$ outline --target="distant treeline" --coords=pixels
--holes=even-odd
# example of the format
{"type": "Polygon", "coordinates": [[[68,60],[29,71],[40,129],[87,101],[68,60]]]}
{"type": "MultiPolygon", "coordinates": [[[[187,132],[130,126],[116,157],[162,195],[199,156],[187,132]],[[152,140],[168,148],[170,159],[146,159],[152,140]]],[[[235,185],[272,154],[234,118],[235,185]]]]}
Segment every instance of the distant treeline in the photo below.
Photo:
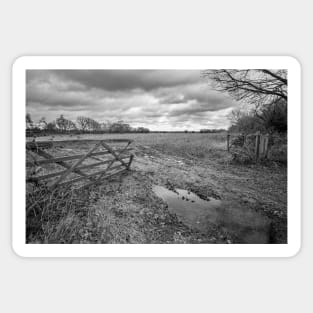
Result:
{"type": "Polygon", "coordinates": [[[121,120],[111,123],[112,122],[101,123],[91,118],[81,116],[77,118],[75,122],[67,119],[62,115],[55,120],[51,122],[47,122],[43,116],[37,123],[33,121],[29,112],[26,116],[26,134],[33,134],[38,133],[42,134],[67,133],[73,133],[77,134],[84,133],[148,133],[151,131],[147,128],[143,127],[139,127],[135,128],[121,120]]]}
{"type": "Polygon", "coordinates": [[[200,133],[219,133],[224,132],[227,130],[223,129],[202,129],[201,128],[200,133]]]}
{"type": "MultiPolygon", "coordinates": [[[[31,117],[31,116],[28,112],[26,115],[26,135],[29,136],[38,135],[61,134],[81,134],[90,133],[94,134],[113,133],[198,133],[200,132],[191,130],[175,131],[151,131],[150,129],[143,127],[132,127],[127,123],[121,120],[115,122],[111,122],[101,123],[91,118],[81,116],[77,118],[75,122],[71,120],[67,119],[62,115],[55,120],[51,122],[46,121],[45,117],[42,117],[38,122],[34,122],[31,117]]],[[[226,131],[225,129],[201,129],[200,133],[218,133],[226,131]]]]}

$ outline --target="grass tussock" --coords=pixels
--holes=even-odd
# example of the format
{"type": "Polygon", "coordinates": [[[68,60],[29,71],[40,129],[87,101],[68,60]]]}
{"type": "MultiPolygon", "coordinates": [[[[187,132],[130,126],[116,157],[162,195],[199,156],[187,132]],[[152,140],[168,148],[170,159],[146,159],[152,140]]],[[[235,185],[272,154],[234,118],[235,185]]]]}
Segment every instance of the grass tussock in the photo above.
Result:
{"type": "Polygon", "coordinates": [[[214,236],[193,231],[177,219],[176,215],[170,214],[165,203],[153,193],[150,184],[150,180],[144,175],[135,172],[120,178],[116,178],[105,184],[77,191],[71,189],[63,190],[57,189],[52,192],[44,186],[37,186],[27,197],[26,242],[32,244],[36,243],[57,244],[126,244],[141,243],[145,244],[154,243],[199,243],[206,242],[211,243],[216,241],[214,236]]]}
{"type": "Polygon", "coordinates": [[[32,187],[32,192],[28,193],[26,199],[26,243],[66,243],[75,241],[79,242],[84,239],[84,235],[81,230],[83,225],[88,215],[89,210],[86,206],[86,200],[89,196],[87,191],[77,191],[69,189],[56,189],[51,191],[44,185],[41,185],[32,187]]]}

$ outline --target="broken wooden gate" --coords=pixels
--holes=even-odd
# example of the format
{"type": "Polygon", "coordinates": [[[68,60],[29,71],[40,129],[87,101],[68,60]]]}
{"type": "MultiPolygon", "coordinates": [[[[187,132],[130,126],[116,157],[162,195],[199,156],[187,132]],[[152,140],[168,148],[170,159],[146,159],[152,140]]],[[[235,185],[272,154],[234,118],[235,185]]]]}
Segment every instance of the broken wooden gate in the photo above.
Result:
{"type": "MultiPolygon", "coordinates": [[[[239,142],[241,142],[241,146],[244,147],[246,146],[247,140],[250,137],[255,137],[254,151],[256,160],[261,159],[268,158],[269,146],[269,134],[261,134],[258,130],[258,132],[250,134],[233,134],[232,136],[234,136],[236,140],[240,139],[239,142]]],[[[234,144],[231,142],[231,134],[227,133],[227,138],[226,136],[227,142],[227,150],[229,153],[231,146],[234,144]]]]}
{"type": "Polygon", "coordinates": [[[78,188],[90,186],[101,182],[105,179],[129,170],[133,159],[132,148],[129,147],[133,140],[125,139],[107,139],[105,140],[83,140],[57,141],[27,142],[26,145],[27,158],[26,163],[27,172],[26,181],[36,183],[45,181],[50,189],[66,185],[70,185],[87,180],[88,182],[78,188]],[[91,144],[91,148],[86,153],[73,155],[59,156],[56,157],[46,151],[58,145],[62,147],[69,144],[80,146],[83,142],[91,144]],[[55,171],[55,168],[51,170],[52,163],[64,169],[60,171],[55,171]],[[114,142],[125,146],[118,148],[114,148],[114,142]],[[50,169],[44,169],[45,165],[50,165],[50,169]],[[93,160],[97,160],[97,162],[89,162],[93,160]],[[88,173],[92,168],[94,171],[88,173]]]}

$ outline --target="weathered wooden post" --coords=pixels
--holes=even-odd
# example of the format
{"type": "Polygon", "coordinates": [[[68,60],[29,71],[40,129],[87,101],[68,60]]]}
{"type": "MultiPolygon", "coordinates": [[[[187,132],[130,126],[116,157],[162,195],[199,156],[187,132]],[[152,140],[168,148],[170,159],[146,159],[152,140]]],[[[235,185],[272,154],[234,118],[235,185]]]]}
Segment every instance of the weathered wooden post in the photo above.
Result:
{"type": "Polygon", "coordinates": [[[246,144],[246,137],[245,133],[242,133],[243,141],[243,148],[246,144]]]}
{"type": "Polygon", "coordinates": [[[231,134],[227,133],[227,150],[229,153],[230,149],[230,135],[231,134]]]}
{"type": "Polygon", "coordinates": [[[265,145],[264,147],[265,140],[265,136],[261,134],[260,136],[259,151],[259,157],[262,158],[264,157],[264,151],[265,145]]]}
{"type": "Polygon", "coordinates": [[[264,150],[264,157],[266,158],[268,157],[268,153],[269,139],[269,134],[267,134],[265,135],[264,150]]]}
{"type": "Polygon", "coordinates": [[[256,135],[255,148],[255,157],[257,161],[259,157],[260,145],[260,131],[259,131],[254,135],[256,135]]]}

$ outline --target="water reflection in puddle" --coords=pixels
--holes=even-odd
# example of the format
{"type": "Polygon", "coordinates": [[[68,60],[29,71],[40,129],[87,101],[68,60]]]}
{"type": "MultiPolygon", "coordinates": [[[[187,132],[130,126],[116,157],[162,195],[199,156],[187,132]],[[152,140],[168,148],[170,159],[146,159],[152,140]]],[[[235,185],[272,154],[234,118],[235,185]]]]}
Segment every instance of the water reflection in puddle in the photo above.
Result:
{"type": "Polygon", "coordinates": [[[209,229],[212,223],[220,227],[232,235],[237,243],[260,244],[269,243],[270,223],[268,218],[250,209],[243,207],[237,207],[223,201],[212,198],[206,201],[200,198],[195,194],[186,190],[180,189],[170,190],[164,187],[155,185],[153,189],[157,196],[167,202],[170,212],[176,214],[179,220],[190,227],[205,232],[209,229]]]}

